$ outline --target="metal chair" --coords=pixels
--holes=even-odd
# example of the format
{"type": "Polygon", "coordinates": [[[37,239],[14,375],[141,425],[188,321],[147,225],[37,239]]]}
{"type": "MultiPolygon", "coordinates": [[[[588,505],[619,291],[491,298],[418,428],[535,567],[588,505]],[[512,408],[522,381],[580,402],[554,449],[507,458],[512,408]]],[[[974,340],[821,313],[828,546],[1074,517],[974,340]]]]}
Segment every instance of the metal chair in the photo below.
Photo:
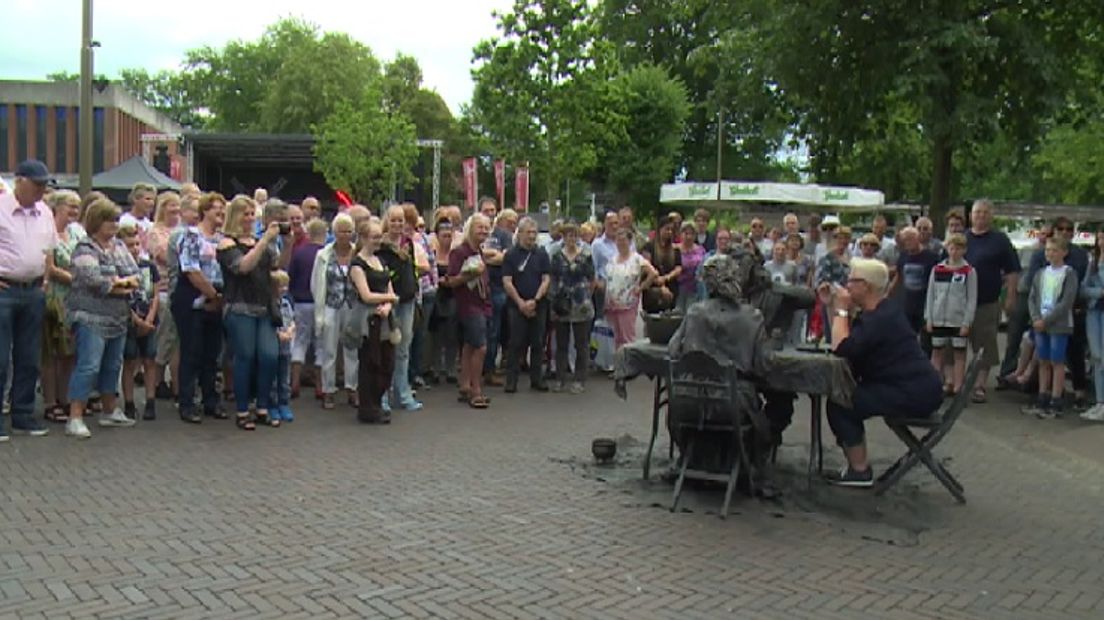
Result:
{"type": "Polygon", "coordinates": [[[880,496],[894,486],[905,474],[919,463],[923,463],[959,503],[965,503],[964,488],[946,468],[934,458],[932,451],[950,431],[970,402],[970,386],[974,385],[980,370],[980,362],[985,350],[978,350],[967,368],[963,389],[948,403],[930,418],[884,418],[886,424],[908,448],[908,452],[900,458],[877,479],[873,493],[880,496]],[[928,429],[922,437],[918,437],[913,433],[912,428],[928,429]]]}
{"type": "Polygon", "coordinates": [[[683,406],[695,408],[698,414],[694,423],[680,423],[673,430],[675,434],[684,433],[686,437],[686,450],[679,455],[679,474],[675,485],[671,508],[672,513],[677,510],[684,482],[688,478],[726,483],[725,497],[720,516],[726,518],[735,485],[741,468],[746,472],[749,485],[755,483],[743,437],[745,432],[752,428],[750,418],[739,402],[737,373],[731,364],[719,362],[705,353],[693,351],[671,361],[668,382],[668,414],[683,406]],[[733,445],[740,453],[727,475],[689,468],[699,436],[706,432],[727,432],[731,434],[733,445]]]}

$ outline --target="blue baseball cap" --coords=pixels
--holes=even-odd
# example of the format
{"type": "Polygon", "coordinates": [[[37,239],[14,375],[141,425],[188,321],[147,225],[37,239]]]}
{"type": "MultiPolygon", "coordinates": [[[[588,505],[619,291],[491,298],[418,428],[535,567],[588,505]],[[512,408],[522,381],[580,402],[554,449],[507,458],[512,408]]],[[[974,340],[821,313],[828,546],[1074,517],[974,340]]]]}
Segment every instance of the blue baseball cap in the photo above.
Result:
{"type": "Polygon", "coordinates": [[[19,164],[15,172],[15,177],[23,177],[36,183],[45,185],[53,181],[47,166],[42,162],[38,160],[27,160],[19,164]]]}

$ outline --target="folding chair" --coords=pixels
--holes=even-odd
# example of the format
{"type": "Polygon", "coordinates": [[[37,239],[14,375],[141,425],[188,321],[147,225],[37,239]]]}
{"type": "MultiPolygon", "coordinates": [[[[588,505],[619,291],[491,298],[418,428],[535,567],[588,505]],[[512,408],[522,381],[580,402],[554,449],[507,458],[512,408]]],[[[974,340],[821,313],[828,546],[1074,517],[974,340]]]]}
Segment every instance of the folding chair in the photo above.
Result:
{"type": "Polygon", "coordinates": [[[946,405],[931,418],[884,418],[886,424],[908,448],[908,452],[900,458],[877,479],[873,493],[880,496],[900,481],[903,476],[921,461],[947,489],[959,503],[965,503],[964,488],[933,455],[932,451],[950,431],[970,402],[971,390],[966,388],[974,385],[980,370],[980,361],[985,350],[978,350],[967,368],[963,389],[946,405]],[[912,428],[928,429],[922,437],[918,437],[912,432],[912,428]]]}
{"type": "Polygon", "coordinates": [[[750,418],[739,404],[737,396],[737,374],[731,364],[719,362],[705,353],[693,351],[671,361],[668,382],[668,406],[669,416],[680,407],[692,407],[698,414],[695,423],[680,423],[673,431],[687,436],[686,449],[679,454],[679,473],[675,486],[671,508],[672,513],[677,510],[684,482],[688,478],[726,483],[726,490],[720,518],[726,517],[734,488],[741,468],[746,472],[750,484],[754,478],[743,439],[744,432],[751,428],[750,418]],[[699,435],[707,432],[727,432],[732,434],[733,447],[739,451],[739,458],[735,459],[728,475],[689,468],[699,435]]]}

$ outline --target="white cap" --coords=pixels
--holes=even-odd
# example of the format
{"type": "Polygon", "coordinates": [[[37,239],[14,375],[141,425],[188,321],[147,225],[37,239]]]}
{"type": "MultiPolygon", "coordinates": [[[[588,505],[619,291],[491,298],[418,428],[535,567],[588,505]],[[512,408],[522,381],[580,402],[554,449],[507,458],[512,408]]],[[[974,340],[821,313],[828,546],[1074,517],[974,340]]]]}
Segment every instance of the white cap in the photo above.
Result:
{"type": "Polygon", "coordinates": [[[833,214],[825,215],[820,224],[821,228],[826,228],[832,226],[839,226],[841,222],[838,216],[833,214]]]}

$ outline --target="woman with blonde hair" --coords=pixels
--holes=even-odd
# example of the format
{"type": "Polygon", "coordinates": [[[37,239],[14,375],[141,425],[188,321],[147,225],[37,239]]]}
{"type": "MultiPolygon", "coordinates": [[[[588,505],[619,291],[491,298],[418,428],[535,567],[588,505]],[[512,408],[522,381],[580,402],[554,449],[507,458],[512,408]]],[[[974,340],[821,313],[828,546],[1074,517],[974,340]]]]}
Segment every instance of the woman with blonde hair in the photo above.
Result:
{"type": "Polygon", "coordinates": [[[449,258],[448,285],[452,287],[456,303],[456,311],[462,342],[458,383],[460,400],[477,409],[486,409],[491,401],[482,392],[482,371],[487,348],[488,325],[492,312],[488,271],[480,248],[490,234],[490,220],[484,215],[477,213],[470,217],[464,231],[463,242],[451,252],[449,258]]]}
{"type": "MultiPolygon", "coordinates": [[[[401,331],[401,341],[396,345],[394,371],[391,387],[399,407],[411,411],[420,410],[424,405],[415,399],[409,378],[409,366],[413,332],[415,308],[419,290],[417,278],[417,270],[425,260],[419,247],[414,243],[410,233],[416,223],[417,211],[406,208],[402,205],[394,205],[388,208],[383,219],[384,242],[376,254],[390,273],[393,289],[400,299],[394,308],[394,319],[401,331]]],[[[389,399],[385,398],[384,410],[388,408],[389,399]]]]}
{"type": "Polygon", "coordinates": [[[355,290],[356,302],[370,305],[372,309],[358,352],[359,360],[358,389],[360,393],[358,412],[358,421],[371,424],[390,424],[390,411],[383,406],[383,399],[392,382],[394,371],[394,344],[390,338],[392,309],[399,300],[393,289],[392,280],[387,268],[376,254],[381,244],[383,233],[380,222],[365,220],[358,228],[359,239],[349,276],[355,290]]]}
{"type": "Polygon", "coordinates": [[[155,338],[158,351],[158,366],[161,374],[155,378],[150,378],[150,383],[146,389],[151,395],[156,387],[165,391],[164,370],[166,365],[170,365],[174,390],[178,382],[179,358],[175,342],[176,334],[175,328],[172,324],[169,300],[169,246],[172,235],[181,225],[182,201],[180,195],[174,192],[162,192],[157,198],[153,223],[145,237],[145,249],[161,277],[157,284],[158,306],[158,324],[155,338]]]}
{"type": "MultiPolygon", "coordinates": [[[[274,322],[278,316],[273,302],[271,272],[277,268],[277,238],[282,235],[279,222],[271,222],[259,239],[254,238],[253,232],[257,217],[255,201],[239,194],[229,204],[223,230],[224,236],[218,245],[218,259],[225,285],[224,293],[226,308],[224,318],[228,342],[234,354],[233,373],[237,426],[243,430],[254,430],[257,423],[278,427],[282,420],[279,409],[273,409],[271,399],[277,368],[279,343],[274,322]],[[251,415],[249,405],[255,398],[257,411],[251,415]]],[[[284,243],[291,243],[285,234],[284,243]]]]}
{"type": "Polygon", "coordinates": [[[72,334],[66,324],[66,298],[73,280],[71,261],[72,255],[78,243],[87,235],[78,221],[81,203],[79,195],[71,190],[58,190],[47,196],[46,202],[53,212],[58,238],[58,242],[53,251],[47,254],[47,282],[45,294],[45,307],[41,380],[46,420],[59,423],[67,421],[69,416],[68,398],[63,394],[73,368],[74,345],[72,334]]]}
{"type": "Polygon", "coordinates": [[[311,277],[311,291],[314,302],[314,326],[321,370],[321,388],[323,409],[334,409],[334,395],[336,391],[336,366],[339,353],[343,356],[344,372],[344,387],[348,393],[348,403],[354,407],[358,406],[358,354],[356,348],[344,346],[340,335],[352,317],[352,305],[355,300],[355,293],[349,276],[352,260],[356,252],[353,243],[355,228],[354,220],[347,214],[341,213],[334,218],[331,228],[334,240],[319,251],[315,257],[311,277]]]}

